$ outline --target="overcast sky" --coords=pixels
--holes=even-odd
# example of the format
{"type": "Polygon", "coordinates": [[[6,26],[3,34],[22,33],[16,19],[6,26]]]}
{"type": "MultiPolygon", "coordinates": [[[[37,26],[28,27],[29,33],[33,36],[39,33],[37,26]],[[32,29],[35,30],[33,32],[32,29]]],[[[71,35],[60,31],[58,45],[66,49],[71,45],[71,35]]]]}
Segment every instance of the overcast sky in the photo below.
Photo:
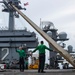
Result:
{"type": "MultiPolygon", "coordinates": [[[[38,0],[40,1],[36,0],[20,0],[21,2],[22,7],[24,7],[24,3],[28,2],[30,4],[27,6],[26,7],[27,10],[25,11],[23,10],[22,12],[26,15],[35,23],[39,26],[40,26],[40,17],[42,21],[49,21],[53,22],[54,26],[58,29],[58,33],[62,32],[66,32],[67,34],[68,39],[69,37],[69,41],[65,42],[67,45],[72,45],[75,50],[75,0],[38,0]]],[[[29,25],[28,26],[28,22],[27,24],[21,16],[20,19],[16,19],[16,23],[15,24],[17,28],[21,26],[20,25],[23,27],[27,27],[27,29],[31,31],[31,32],[35,30],[29,25]]],[[[3,4],[0,4],[0,9],[1,7],[0,12],[0,25],[3,26],[8,25],[8,14],[6,13],[2,13],[1,11],[2,7],[1,5],[3,4]]]]}
{"type": "Polygon", "coordinates": [[[70,44],[71,45],[72,44],[75,49],[75,0],[39,0],[41,1],[35,0],[21,0],[22,4],[24,2],[29,2],[29,5],[25,7],[28,9],[24,12],[24,13],[33,21],[38,25],[40,25],[40,17],[42,21],[49,21],[53,22],[55,27],[58,29],[58,33],[62,32],[66,32],[67,33],[67,37],[71,40],[67,41],[69,45],[70,44]]]}

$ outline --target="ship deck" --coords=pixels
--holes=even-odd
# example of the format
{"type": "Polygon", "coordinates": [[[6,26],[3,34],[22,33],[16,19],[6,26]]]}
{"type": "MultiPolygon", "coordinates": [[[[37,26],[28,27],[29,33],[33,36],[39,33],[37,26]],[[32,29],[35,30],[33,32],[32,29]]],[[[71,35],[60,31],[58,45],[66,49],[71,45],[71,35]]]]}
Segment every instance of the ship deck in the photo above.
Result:
{"type": "Polygon", "coordinates": [[[12,69],[14,70],[9,69],[8,70],[2,71],[1,70],[0,75],[75,75],[75,69],[61,69],[63,70],[57,69],[46,70],[45,69],[46,73],[38,73],[37,70],[24,70],[24,72],[19,72],[21,71],[17,70],[12,69]]]}

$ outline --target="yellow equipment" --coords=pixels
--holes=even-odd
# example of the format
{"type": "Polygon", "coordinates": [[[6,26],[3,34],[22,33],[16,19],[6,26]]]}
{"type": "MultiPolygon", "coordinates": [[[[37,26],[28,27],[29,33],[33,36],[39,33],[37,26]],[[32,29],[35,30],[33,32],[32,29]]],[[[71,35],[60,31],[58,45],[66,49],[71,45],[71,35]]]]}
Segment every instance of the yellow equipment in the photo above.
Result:
{"type": "Polygon", "coordinates": [[[32,62],[29,66],[28,69],[38,69],[39,61],[38,59],[34,59],[34,57],[32,57],[32,62]]]}

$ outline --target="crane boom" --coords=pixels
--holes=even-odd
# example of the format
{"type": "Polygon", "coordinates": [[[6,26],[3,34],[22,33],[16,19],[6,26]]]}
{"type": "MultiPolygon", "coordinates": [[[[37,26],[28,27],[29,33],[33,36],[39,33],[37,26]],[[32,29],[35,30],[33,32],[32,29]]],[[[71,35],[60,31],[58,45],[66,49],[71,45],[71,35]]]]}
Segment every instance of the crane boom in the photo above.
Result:
{"type": "Polygon", "coordinates": [[[60,55],[64,57],[71,65],[73,65],[74,68],[75,66],[75,59],[66,51],[61,47],[49,36],[42,30],[37,26],[39,25],[37,25],[24,14],[16,7],[14,6],[16,5],[11,4],[11,5],[13,8],[14,9],[28,22],[41,36],[50,44],[54,47],[56,51],[60,53],[60,55]]]}

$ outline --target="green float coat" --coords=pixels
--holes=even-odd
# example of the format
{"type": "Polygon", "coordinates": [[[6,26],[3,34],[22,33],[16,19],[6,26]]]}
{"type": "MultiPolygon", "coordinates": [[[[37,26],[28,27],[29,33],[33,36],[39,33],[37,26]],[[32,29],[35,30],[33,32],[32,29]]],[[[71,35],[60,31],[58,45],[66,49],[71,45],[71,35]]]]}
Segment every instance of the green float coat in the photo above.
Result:
{"type": "Polygon", "coordinates": [[[16,50],[16,52],[18,52],[20,57],[25,57],[26,55],[24,50],[16,50]]]}
{"type": "Polygon", "coordinates": [[[45,49],[49,50],[50,51],[54,51],[50,48],[49,48],[46,46],[42,44],[36,47],[36,49],[31,53],[33,53],[38,50],[39,50],[39,54],[40,54],[44,53],[45,55],[45,49]]]}

